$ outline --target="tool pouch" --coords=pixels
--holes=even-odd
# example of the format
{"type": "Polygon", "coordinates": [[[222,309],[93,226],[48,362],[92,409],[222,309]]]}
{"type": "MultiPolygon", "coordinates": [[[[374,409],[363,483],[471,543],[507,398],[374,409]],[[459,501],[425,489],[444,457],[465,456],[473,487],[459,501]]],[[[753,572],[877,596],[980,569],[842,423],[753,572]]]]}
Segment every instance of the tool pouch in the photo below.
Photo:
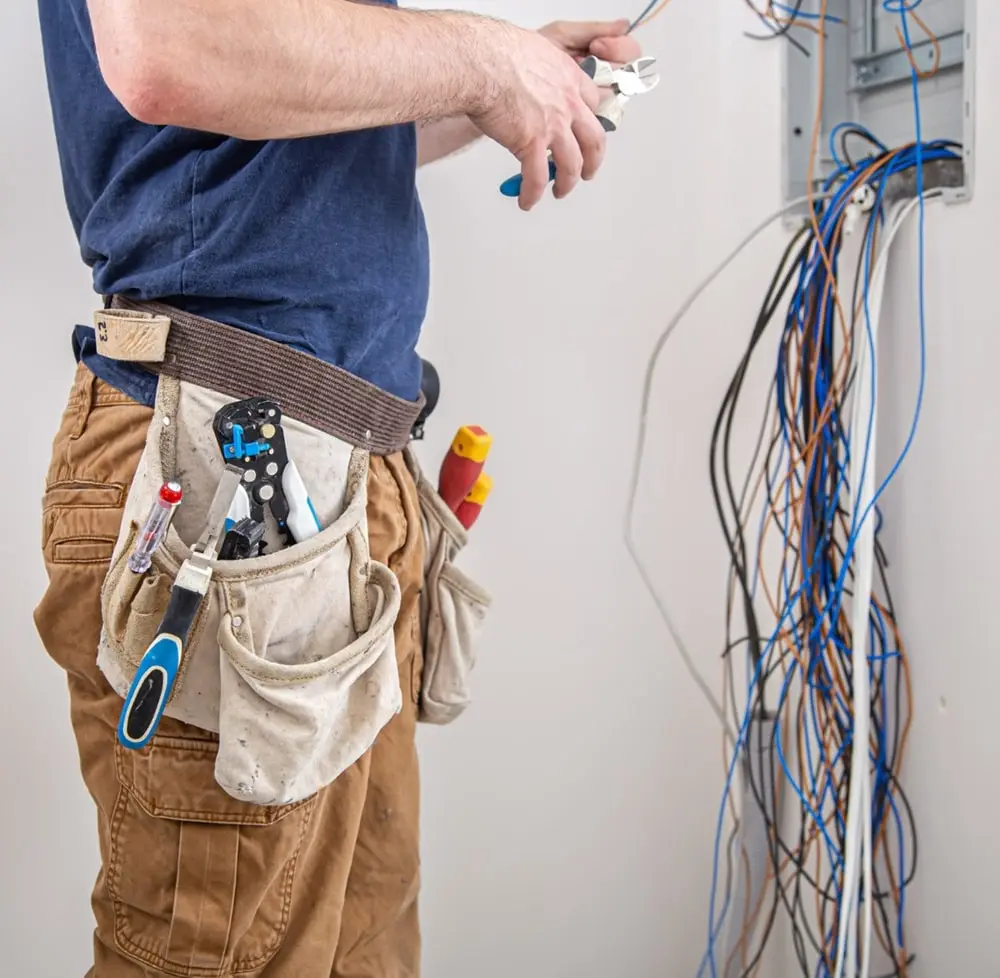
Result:
{"type": "MultiPolygon", "coordinates": [[[[398,583],[388,567],[370,559],[365,512],[369,454],[287,417],[283,421],[287,448],[308,487],[322,531],[306,541],[250,559],[213,562],[213,579],[191,631],[165,714],[219,734],[215,779],[232,797],[262,805],[283,805],[302,800],[334,780],[370,747],[379,731],[402,706],[392,629],[401,603],[398,583]]],[[[102,591],[103,628],[97,662],[112,686],[123,697],[166,609],[173,580],[201,530],[224,464],[211,426],[215,414],[230,398],[161,375],[155,410],[142,457],[127,499],[122,527],[102,591]],[[147,574],[136,575],[126,562],[156,491],[169,478],[180,479],[186,494],[147,574]]]]}
{"type": "Polygon", "coordinates": [[[470,703],[470,676],[476,661],[476,647],[485,618],[492,602],[490,595],[455,565],[455,559],[468,541],[468,533],[422,472],[413,451],[407,448],[406,461],[417,485],[425,540],[425,584],[421,596],[421,617],[424,646],[424,658],[419,715],[421,722],[447,724],[457,718],[470,703]]]}

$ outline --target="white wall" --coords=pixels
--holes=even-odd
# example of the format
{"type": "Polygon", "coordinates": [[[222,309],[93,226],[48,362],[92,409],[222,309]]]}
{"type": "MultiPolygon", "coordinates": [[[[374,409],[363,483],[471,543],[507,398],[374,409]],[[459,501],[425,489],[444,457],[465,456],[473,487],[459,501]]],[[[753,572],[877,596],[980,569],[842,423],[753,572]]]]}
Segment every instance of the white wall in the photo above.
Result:
{"type": "MultiPolygon", "coordinates": [[[[740,0],[676,0],[643,38],[666,72],[660,91],[631,110],[598,182],[526,216],[495,190],[512,169],[502,150],[485,145],[421,177],[434,245],[432,302],[423,352],[440,368],[445,391],[423,454],[436,461],[458,423],[482,423],[496,435],[490,467],[497,484],[465,561],[495,591],[496,609],[476,674],[477,704],[454,728],[423,730],[425,973],[431,978],[538,976],[683,978],[694,974],[704,946],[709,868],[722,771],[718,730],[684,672],[623,550],[620,527],[643,364],[657,331],[694,282],[756,221],[779,203],[780,51],[739,36],[747,18],[740,0]]],[[[991,718],[1000,665],[994,620],[999,529],[989,510],[997,472],[993,377],[1000,347],[992,315],[1000,201],[990,178],[1000,159],[1000,125],[994,99],[1000,64],[984,56],[979,65],[978,189],[974,204],[928,218],[930,371],[923,431],[888,509],[894,588],[912,655],[918,712],[907,782],[919,821],[921,866],[908,910],[921,960],[912,975],[994,978],[992,928],[1000,901],[993,885],[996,737],[991,718]]],[[[9,425],[0,623],[8,696],[0,713],[0,866],[0,937],[5,973],[45,978],[83,973],[90,942],[89,892],[96,867],[94,816],[78,775],[62,679],[34,636],[30,613],[43,587],[37,513],[48,449],[71,377],[68,329],[94,305],[64,212],[32,4],[7,3],[0,22],[0,290],[6,298],[0,404],[9,425]]],[[[669,349],[656,385],[649,457],[640,506],[648,556],[705,671],[714,676],[721,637],[723,554],[706,489],[709,422],[783,239],[776,229],[702,302],[669,349]]],[[[890,342],[897,345],[883,446],[897,444],[912,396],[913,276],[900,258],[890,342]]],[[[509,0],[476,8],[529,22],[630,13],[602,0],[574,4],[509,0]]],[[[1000,6],[983,2],[979,15],[981,51],[1000,38],[1000,6]]]]}

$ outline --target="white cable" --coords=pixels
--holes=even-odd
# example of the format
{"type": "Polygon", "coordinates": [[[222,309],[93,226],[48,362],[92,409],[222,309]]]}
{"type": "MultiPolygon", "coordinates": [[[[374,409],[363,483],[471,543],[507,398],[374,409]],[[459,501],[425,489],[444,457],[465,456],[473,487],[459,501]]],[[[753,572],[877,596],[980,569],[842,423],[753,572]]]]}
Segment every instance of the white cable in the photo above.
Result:
{"type": "Polygon", "coordinates": [[[848,961],[855,975],[859,907],[859,887],[864,887],[860,978],[870,978],[873,921],[873,848],[871,818],[872,774],[868,751],[871,726],[870,675],[867,641],[874,569],[874,541],[875,515],[872,503],[876,490],[877,391],[873,375],[878,360],[871,357],[876,350],[888,260],[895,238],[921,199],[914,198],[900,208],[898,204],[891,213],[890,228],[882,246],[869,284],[867,318],[870,333],[855,338],[856,383],[848,443],[858,449],[850,457],[850,526],[857,535],[854,552],[855,570],[852,605],[852,647],[853,723],[849,799],[844,851],[843,899],[840,912],[834,977],[845,978],[848,961]]]}
{"type": "MultiPolygon", "coordinates": [[[[867,637],[874,554],[874,514],[865,515],[875,492],[874,476],[877,426],[877,392],[872,375],[875,361],[871,349],[877,342],[885,277],[882,256],[887,255],[899,222],[894,219],[888,239],[882,249],[875,273],[868,283],[866,311],[867,330],[864,335],[855,337],[853,371],[856,381],[848,444],[856,447],[850,458],[850,526],[856,541],[854,550],[855,578],[852,612],[852,742],[853,746],[850,773],[849,803],[844,851],[843,897],[838,925],[838,941],[835,975],[839,978],[844,975],[848,960],[855,968],[859,879],[867,879],[868,853],[864,844],[864,825],[870,822],[870,809],[868,745],[870,729],[870,677],[867,659],[867,637]]],[[[866,917],[872,908],[866,902],[866,917]]]]}
{"type": "MultiPolygon", "coordinates": [[[[874,557],[874,514],[866,513],[874,495],[877,422],[877,389],[872,377],[875,361],[870,346],[876,344],[885,276],[880,274],[868,283],[866,309],[867,328],[862,335],[854,337],[853,373],[856,379],[848,443],[852,448],[849,461],[850,511],[849,527],[856,540],[853,557],[855,570],[852,607],[852,757],[849,776],[849,802],[844,854],[844,886],[838,932],[838,948],[835,975],[842,976],[848,960],[855,966],[856,922],[858,914],[858,876],[868,878],[860,864],[868,855],[863,843],[863,825],[870,824],[868,783],[869,773],[868,747],[871,721],[869,669],[867,659],[867,639],[874,557]]],[[[866,915],[872,908],[866,903],[866,915]]]]}
{"type": "Polygon", "coordinates": [[[645,586],[650,594],[691,677],[723,727],[724,732],[731,743],[736,744],[737,737],[723,707],[713,693],[711,687],[698,670],[664,600],[654,586],[651,575],[639,554],[633,535],[632,523],[641,473],[653,379],[658,361],[667,341],[698,299],[745,249],[764,231],[782,217],[813,201],[824,199],[828,195],[820,194],[809,197],[802,197],[791,201],[758,224],[694,290],[685,300],[658,337],[646,367],[640,406],[637,440],[624,523],[624,542],[645,586]]]}

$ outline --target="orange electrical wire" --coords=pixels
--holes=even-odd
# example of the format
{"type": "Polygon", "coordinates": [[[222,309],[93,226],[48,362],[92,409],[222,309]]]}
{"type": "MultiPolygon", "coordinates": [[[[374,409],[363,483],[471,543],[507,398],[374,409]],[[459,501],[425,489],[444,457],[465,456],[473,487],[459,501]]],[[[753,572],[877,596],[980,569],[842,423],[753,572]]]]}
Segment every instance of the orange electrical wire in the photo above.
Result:
{"type": "Polygon", "coordinates": [[[923,70],[917,65],[911,46],[906,43],[906,38],[903,31],[899,25],[894,26],[900,44],[904,49],[911,68],[921,80],[926,80],[937,74],[940,68],[941,60],[941,49],[939,39],[918,14],[915,9],[909,9],[906,14],[915,21],[930,41],[933,51],[933,63],[931,69],[923,70]]]}

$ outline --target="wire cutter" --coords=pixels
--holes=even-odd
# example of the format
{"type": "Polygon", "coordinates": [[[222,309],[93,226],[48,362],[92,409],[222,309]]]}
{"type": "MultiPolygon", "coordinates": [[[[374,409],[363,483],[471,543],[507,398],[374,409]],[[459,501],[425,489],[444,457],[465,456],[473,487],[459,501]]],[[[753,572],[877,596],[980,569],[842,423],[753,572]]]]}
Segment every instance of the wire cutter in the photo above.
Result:
{"type": "MultiPolygon", "coordinates": [[[[610,89],[610,93],[602,102],[596,111],[596,116],[606,132],[616,132],[621,123],[625,106],[631,98],[647,93],[657,86],[660,80],[660,74],[652,70],[656,62],[654,57],[642,57],[617,68],[609,63],[591,55],[580,61],[580,67],[599,87],[610,89]]],[[[518,174],[501,183],[500,191],[505,197],[519,197],[523,175],[518,174]]],[[[549,157],[549,181],[555,179],[556,167],[554,161],[549,157]]]]}
{"type": "Polygon", "coordinates": [[[657,60],[653,57],[642,57],[618,68],[593,56],[589,56],[580,63],[581,68],[600,88],[609,88],[611,93],[598,108],[596,114],[606,132],[615,132],[620,125],[626,104],[631,98],[647,93],[656,87],[660,80],[660,75],[652,70],[657,60]]]}

